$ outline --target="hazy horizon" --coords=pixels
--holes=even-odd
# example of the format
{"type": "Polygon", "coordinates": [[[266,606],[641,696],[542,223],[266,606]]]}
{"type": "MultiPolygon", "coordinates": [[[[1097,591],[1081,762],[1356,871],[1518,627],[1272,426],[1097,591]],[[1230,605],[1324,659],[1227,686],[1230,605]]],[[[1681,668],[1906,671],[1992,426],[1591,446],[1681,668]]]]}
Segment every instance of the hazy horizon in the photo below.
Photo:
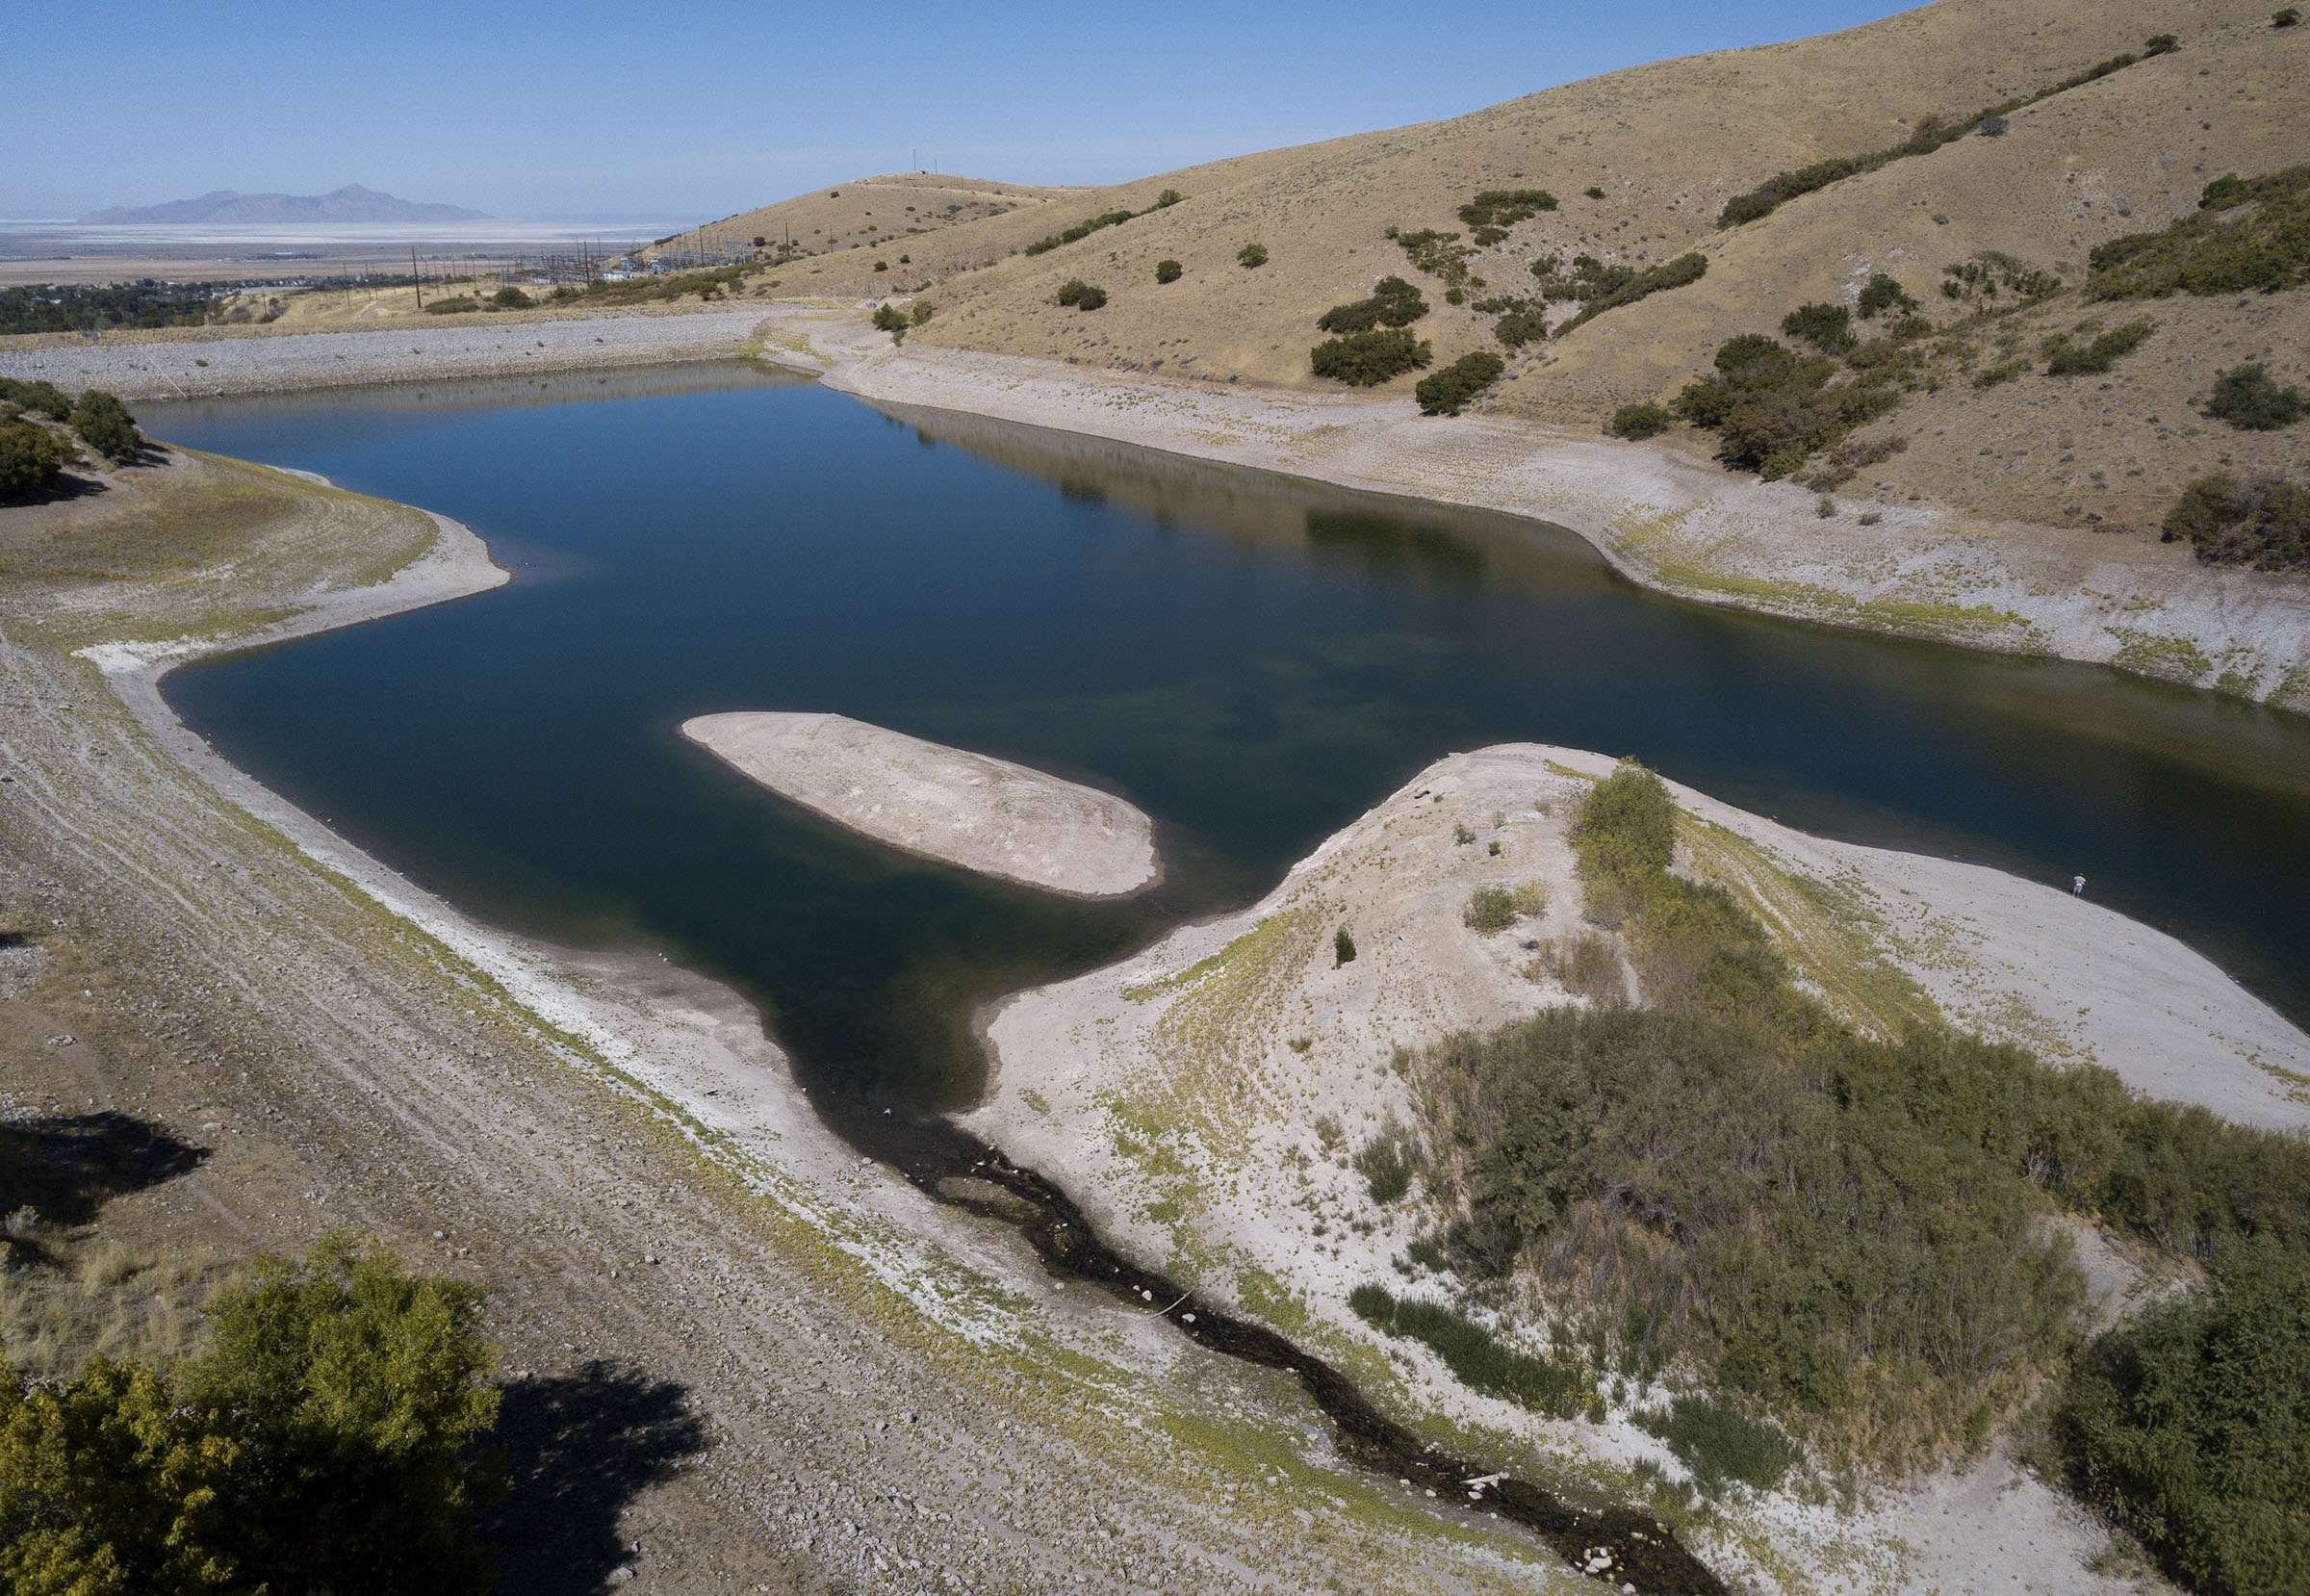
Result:
{"type": "Polygon", "coordinates": [[[0,216],[45,222],[233,190],[308,195],[355,183],[410,200],[465,206],[506,219],[633,225],[715,219],[829,182],[917,167],[1025,183],[1107,183],[1251,151],[1459,115],[1545,88],[1664,57],[1792,39],[1864,23],[1906,8],[1880,0],[1775,0],[1735,11],[1680,0],[1645,10],[1477,2],[1442,28],[1406,28],[1401,11],[1373,5],[1222,7],[1199,0],[1126,14],[1042,4],[984,15],[904,2],[860,24],[854,13],[824,5],[765,14],[728,3],[684,11],[675,26],[619,8],[549,8],[524,0],[487,14],[435,3],[349,13],[128,0],[93,34],[80,13],[32,12],[16,23],[15,160],[0,182],[0,216]]]}

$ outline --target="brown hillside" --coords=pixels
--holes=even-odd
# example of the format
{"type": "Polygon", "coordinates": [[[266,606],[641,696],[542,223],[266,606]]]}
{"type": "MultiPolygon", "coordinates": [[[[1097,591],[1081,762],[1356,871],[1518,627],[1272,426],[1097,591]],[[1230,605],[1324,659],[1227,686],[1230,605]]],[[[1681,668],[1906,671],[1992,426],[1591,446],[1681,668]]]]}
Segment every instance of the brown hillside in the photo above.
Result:
{"type": "Polygon", "coordinates": [[[754,209],[670,238],[641,252],[646,256],[732,247],[751,248],[753,238],[761,237],[774,256],[789,239],[795,259],[888,245],[893,251],[906,252],[916,236],[1039,207],[1095,191],[1024,185],[925,172],[862,177],[754,209]]]}
{"type": "MultiPolygon", "coordinates": [[[[833,252],[770,273],[772,295],[922,292],[937,312],[916,339],[1094,366],[1340,392],[1308,371],[1319,315],[1392,271],[1419,283],[1434,311],[1415,326],[1440,363],[1496,343],[1490,316],[1445,304],[1442,282],[1412,270],[1386,228],[1467,230],[1454,212],[1481,188],[1542,187],[1561,201],[1470,260],[1486,295],[1530,295],[1534,259],[1583,252],[1640,268],[1698,247],[1709,263],[1701,282],[1607,313],[1566,336],[1527,348],[1477,408],[1586,427],[1629,400],[1669,398],[1734,332],[1769,331],[1805,301],[1850,302],[1872,270],[1899,278],[1938,324],[1955,328],[1900,409],[1862,435],[1909,437],[1911,450],[1862,473],[1850,492],[1959,503],[1989,516],[2143,528],[2161,520],[2182,479],[2224,464],[2241,471],[2310,468],[2310,424],[2272,433],[2240,433],[2195,413],[2217,369],[2265,358],[2284,380],[2303,382],[2305,294],[2092,306],[2074,292],[2092,245],[2191,213],[2205,181],[2232,169],[2251,176],[2310,160],[2310,27],[2274,30],[2260,0],[1942,0],[1875,24],[1792,43],[1669,61],[1559,88],[1450,120],[1219,162],[1110,188],[1036,192],[1041,202],[886,245],[833,252]],[[2177,34],[2181,46],[2015,113],[2004,138],[1971,137],[1787,202],[1761,221],[1717,228],[1723,202],[1781,170],[1902,142],[1928,115],[1958,119],[2133,50],[2154,33],[2177,34]],[[2047,378],[2040,368],[1992,390],[1975,390],[1970,375],[2091,315],[2113,326],[2147,312],[2159,329],[2108,376],[2047,378]],[[2071,288],[2025,315],[1987,324],[1938,294],[1941,267],[1994,249],[2061,275],[2071,288]],[[1186,200],[1034,257],[1014,251],[1102,211],[1147,208],[1168,187],[1186,200]],[[1056,305],[1057,287],[1077,276],[1107,290],[1107,306],[1086,314],[1056,305]],[[1234,263],[1250,241],[1270,251],[1258,270],[1234,263]],[[1182,280],[1158,287],[1155,262],[1181,260],[1182,280]]],[[[1668,441],[1706,451],[1715,440],[1680,426],[1668,441]]]]}

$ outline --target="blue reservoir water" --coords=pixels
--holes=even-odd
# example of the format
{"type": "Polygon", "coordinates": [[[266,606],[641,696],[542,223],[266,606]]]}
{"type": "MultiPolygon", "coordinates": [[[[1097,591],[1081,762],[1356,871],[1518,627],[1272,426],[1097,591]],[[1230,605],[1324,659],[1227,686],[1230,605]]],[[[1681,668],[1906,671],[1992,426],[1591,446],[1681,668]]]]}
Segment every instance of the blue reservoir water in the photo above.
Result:
{"type": "Polygon", "coordinates": [[[970,1014],[993,995],[1111,960],[1177,921],[1250,901],[1316,843],[1443,752],[1536,739],[1629,755],[1732,803],[1829,836],[1983,862],[2063,886],[2082,872],[2094,898],[2180,936],[2298,1020],[2310,1017],[2310,722],[2084,667],[1992,658],[1720,612],[1645,595],[1567,532],[1507,517],[1429,507],[939,413],[885,415],[850,398],[737,367],[142,406],[146,428],[176,443],[323,473],[348,487],[446,512],[487,537],[519,579],[496,593],[179,672],[167,686],[178,711],[235,760],[424,885],[494,922],[566,942],[654,945],[755,995],[822,1106],[852,1127],[877,1105],[953,1106],[977,1087],[970,1014]],[[1156,891],[1123,906],[1059,901],[893,853],[786,806],[677,738],[681,719],[722,709],[833,710],[1117,790],[1155,817],[1169,874],[1156,891]]]}

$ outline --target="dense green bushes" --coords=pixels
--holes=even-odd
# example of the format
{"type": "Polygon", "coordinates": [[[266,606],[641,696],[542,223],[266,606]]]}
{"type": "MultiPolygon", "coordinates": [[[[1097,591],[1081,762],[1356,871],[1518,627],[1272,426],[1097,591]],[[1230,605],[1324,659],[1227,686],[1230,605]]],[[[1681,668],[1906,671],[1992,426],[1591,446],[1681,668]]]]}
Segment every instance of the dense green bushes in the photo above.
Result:
{"type": "MultiPolygon", "coordinates": [[[[2271,1321],[2270,1300],[2297,1304],[2273,1356],[2284,1369],[2310,1351],[2300,1260],[2310,1244],[2310,1144],[2131,1095],[2115,1074],[2088,1064],[2051,1069],[2019,1050],[1923,1027],[1892,1042],[1861,1035],[1796,988],[1759,924],[1724,892],[1670,874],[1678,817],[1664,788],[1647,771],[1626,764],[1587,799],[1571,832],[1591,918],[1618,925],[1651,1008],[1561,1009],[1428,1048],[1414,1064],[1435,1187],[1460,1208],[1430,1255],[1478,1278],[1512,1267],[1530,1273],[1601,1362],[1650,1373],[1674,1364],[1822,1439],[1893,1458],[1985,1436],[2069,1351],[2069,1315],[2083,1294],[2066,1244],[2041,1219],[2054,1206],[2091,1215],[2184,1257],[2212,1258],[2223,1292],[2252,1292],[2257,1324],[2271,1321]]],[[[2272,1419],[2259,1429],[2187,1419],[2189,1403],[2125,1403],[2124,1349],[2105,1345],[2081,1383],[2068,1434],[2104,1436],[2094,1468],[2142,1523],[2167,1511],[2107,1460],[2220,1445],[2264,1469],[2273,1503],[2310,1462],[2310,1427],[2272,1419]]],[[[1733,1413],[1695,1410],[1651,1422],[1699,1437],[1770,1470],[1778,1437],[1733,1413]]],[[[2217,1303],[2185,1323],[2244,1325],[2249,1315],[2217,1303]]]]}
{"type": "Polygon", "coordinates": [[[1936,116],[1920,118],[1908,142],[1862,155],[1832,159],[1776,174],[1754,190],[1732,197],[1721,210],[1717,224],[1721,229],[1759,219],[1784,203],[1841,179],[1874,170],[1904,158],[1930,154],[1992,120],[2000,120],[2012,112],[2108,75],[2149,56],[2169,52],[2177,46],[2172,35],[2158,35],[2145,41],[2143,54],[2126,53],[2118,55],[2027,96],[2014,98],[1954,122],[1936,116]]]}
{"type": "Polygon", "coordinates": [[[2112,370],[2116,361],[2139,347],[2155,328],[2155,323],[2145,317],[2115,329],[2100,331],[2098,322],[2091,320],[2078,323],[2072,330],[2046,338],[2040,348],[2048,375],[2103,374],[2112,370]],[[2076,342],[2092,334],[2090,342],[2076,342]]]}
{"type": "Polygon", "coordinates": [[[1402,328],[1382,328],[1332,338],[1311,348],[1311,367],[1315,374],[1353,385],[1373,386],[1405,373],[1427,366],[1432,358],[1432,347],[1402,328]]]}
{"type": "Polygon", "coordinates": [[[2225,1596],[2281,1596],[2310,1588],[2310,1257],[2265,1239],[2227,1245],[2216,1250],[2209,1269],[2210,1289],[2161,1303],[2098,1339],[2083,1355],[2055,1419],[2055,1438],[2080,1493],[2134,1532],[2178,1579],[2194,1590],[2225,1596]]]}
{"type": "Polygon", "coordinates": [[[440,297],[427,302],[424,307],[426,314],[439,315],[458,314],[475,311],[480,308],[478,301],[469,296],[455,296],[447,297],[440,297]]]}
{"type": "Polygon", "coordinates": [[[1841,354],[1851,349],[1856,342],[1850,310],[1846,306],[1815,302],[1803,305],[1784,318],[1780,328],[1784,335],[1804,340],[1825,354],[1841,354]]]}
{"type": "Polygon", "coordinates": [[[1897,281],[1885,272],[1873,272],[1858,296],[1857,311],[1861,320],[1871,320],[1883,312],[1896,309],[1906,312],[1916,310],[1916,302],[1897,281]]]}
{"type": "Polygon", "coordinates": [[[1472,282],[1479,281],[1469,271],[1466,262],[1474,252],[1472,248],[1458,244],[1460,233],[1424,229],[1404,233],[1391,226],[1385,235],[1397,242],[1415,268],[1445,282],[1449,288],[1463,289],[1472,282]]]}
{"type": "Polygon", "coordinates": [[[1651,400],[1619,406],[1606,425],[1605,430],[1613,435],[1631,440],[1647,439],[1665,431],[1675,422],[1674,414],[1666,407],[1651,400]]]}
{"type": "Polygon", "coordinates": [[[2297,387],[2278,384],[2262,363],[2247,363],[2219,374],[2203,414],[2243,430],[2275,430],[2291,425],[2310,412],[2310,404],[2297,387]]]}
{"type": "Polygon", "coordinates": [[[1105,213],[1024,246],[1023,253],[1029,256],[1039,255],[1083,239],[1097,231],[1134,219],[1140,213],[1119,209],[1105,213]]]}
{"type": "Polygon", "coordinates": [[[76,331],[85,328],[195,326],[204,323],[216,303],[235,292],[229,285],[200,283],[165,283],[148,278],[135,282],[105,285],[46,285],[0,288],[0,334],[76,331]]]}
{"type": "Polygon", "coordinates": [[[1661,1440],[1693,1476],[1704,1495],[1718,1496],[1728,1480],[1736,1480],[1760,1490],[1772,1490],[1803,1457],[1803,1450],[1786,1436],[1702,1395],[1680,1395],[1665,1412],[1637,1415],[1637,1426],[1661,1440]]]}
{"type": "Polygon", "coordinates": [[[1160,284],[1167,284],[1177,281],[1182,277],[1184,270],[1182,263],[1173,259],[1166,259],[1158,262],[1155,270],[1155,279],[1160,284]]]}
{"type": "Polygon", "coordinates": [[[41,413],[58,422],[68,421],[74,406],[71,399],[51,383],[44,380],[26,381],[0,377],[0,401],[13,402],[26,410],[41,413]]]}
{"type": "Polygon", "coordinates": [[[1943,296],[1955,300],[1994,299],[2001,290],[2026,302],[2051,296],[2063,287],[2059,275],[2030,267],[2017,258],[2000,251],[1983,250],[1966,261],[1944,266],[1940,291],[1943,296]]]}
{"type": "Polygon", "coordinates": [[[519,287],[510,284],[500,288],[488,297],[488,307],[495,310],[503,310],[531,308],[534,304],[532,298],[519,287]]]}
{"type": "Polygon", "coordinates": [[[65,441],[40,425],[14,417],[0,421],[0,500],[17,500],[39,496],[52,488],[64,468],[73,463],[74,451],[65,441]]]}
{"type": "Polygon", "coordinates": [[[1084,311],[1094,311],[1104,307],[1109,298],[1103,289],[1087,283],[1078,277],[1065,282],[1056,293],[1057,304],[1084,311]]]}
{"type": "Polygon", "coordinates": [[[2199,210],[2158,231],[2110,240],[2091,250],[2087,293],[2092,297],[2118,299],[2279,291],[2310,284],[2310,165],[2246,181],[2231,174],[2207,185],[2199,210]],[[2226,220],[2221,218],[2249,200],[2260,201],[2249,213],[2226,220]]]}
{"type": "Polygon", "coordinates": [[[1588,1373],[1578,1357],[1559,1352],[1540,1358],[1513,1351],[1467,1317],[1435,1303],[1395,1298],[1385,1287],[1371,1282],[1352,1289],[1348,1305],[1357,1315],[1390,1336],[1419,1340],[1435,1351],[1458,1380],[1472,1389],[1513,1402],[1535,1411],[1568,1418],[1581,1410],[1588,1399],[1588,1373]]]}
{"type": "Polygon", "coordinates": [[[1857,427],[1897,406],[1898,395],[1873,372],[1852,381],[1831,386],[1839,365],[1827,357],[1805,359],[1764,334],[1746,334],[1728,341],[1716,352],[1713,373],[1686,385],[1671,407],[1685,420],[1720,435],[1717,458],[1733,469],[1757,471],[1770,480],[1793,474],[1811,452],[1833,446],[1857,427]]]}
{"type": "Polygon", "coordinates": [[[104,390],[86,390],[70,414],[70,425],[87,444],[116,463],[134,462],[144,447],[144,440],[135,424],[135,420],[117,397],[104,390]]]}
{"type": "Polygon", "coordinates": [[[1484,248],[1506,238],[1509,227],[1533,216],[1558,208],[1556,198],[1545,190],[1484,190],[1458,210],[1459,219],[1473,230],[1473,244],[1484,248]]]}
{"type": "Polygon", "coordinates": [[[2162,541],[2190,541],[2198,559],[2209,564],[2244,564],[2263,571],[2310,570],[2310,491],[2281,476],[2267,476],[2251,482],[2241,482],[2226,473],[2218,473],[2189,482],[2162,526],[2162,541]]]}
{"type": "Polygon", "coordinates": [[[479,1335],[480,1294],[461,1282],[409,1276],[387,1253],[335,1239],[319,1244],[302,1264],[265,1260],[254,1283],[211,1304],[214,1336],[208,1351],[169,1371],[95,1358],[69,1383],[34,1386],[0,1365],[0,1585],[16,1592],[336,1591],[478,1596],[490,1586],[490,1560],[475,1531],[472,1508],[499,1488],[495,1465],[468,1454],[493,1424],[499,1397],[484,1379],[495,1354],[479,1335]]]}
{"type": "Polygon", "coordinates": [[[1559,337],[1600,315],[1656,294],[1689,285],[1706,274],[1706,257],[1698,251],[1691,251],[1647,270],[1636,271],[1621,286],[1585,301],[1580,311],[1555,332],[1559,337]]]}
{"type": "Polygon", "coordinates": [[[1237,252],[1238,264],[1246,269],[1257,269],[1267,264],[1270,258],[1269,252],[1264,245],[1257,243],[1247,243],[1237,252]]]}
{"type": "Polygon", "coordinates": [[[1458,415],[1470,399],[1500,377],[1505,367],[1502,357],[1489,351],[1476,351],[1462,356],[1450,365],[1421,380],[1414,392],[1422,413],[1458,415]]]}
{"type": "Polygon", "coordinates": [[[1416,287],[1397,275],[1382,276],[1368,298],[1337,305],[1326,311],[1317,322],[1320,331],[1340,334],[1365,332],[1381,325],[1400,327],[1429,314],[1430,308],[1416,287]]]}

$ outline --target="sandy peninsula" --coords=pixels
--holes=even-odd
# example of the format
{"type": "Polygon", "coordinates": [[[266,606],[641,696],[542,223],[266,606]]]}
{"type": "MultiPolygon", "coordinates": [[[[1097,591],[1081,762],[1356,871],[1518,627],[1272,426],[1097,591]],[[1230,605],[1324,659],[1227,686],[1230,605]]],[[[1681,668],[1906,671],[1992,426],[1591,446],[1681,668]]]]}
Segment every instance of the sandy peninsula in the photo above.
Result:
{"type": "MultiPolygon", "coordinates": [[[[1115,966],[1010,998],[988,1023],[989,1094],[965,1124],[1066,1186],[1113,1241],[1218,1297],[1300,1321],[1303,1342],[1347,1359],[1393,1354],[1408,1404],[1612,1467],[1679,1465],[1630,1416],[1650,1398],[1633,1387],[1602,1423],[1550,1421],[1467,1390],[1427,1354],[1381,1345],[1346,1304],[1353,1286],[1390,1274],[1418,1221],[1372,1199],[1349,1155],[1390,1122],[1418,1122],[1411,1082],[1390,1063],[1397,1049],[1577,1001],[1545,951],[1583,930],[1580,889],[1566,831],[1579,799],[1614,763],[1595,753],[1520,743],[1444,758],[1315,850],[1264,900],[1237,914],[1185,928],[1115,966]],[[1463,923],[1472,894],[1485,887],[1520,889],[1527,914],[1508,930],[1483,935],[1463,923]]],[[[1866,1028],[1887,1030],[1915,1016],[2026,1043],[2050,1059],[2099,1062],[2144,1094],[2204,1105],[2235,1120],[2280,1128],[2310,1127],[2310,1038],[2180,942],[2069,893],[1984,867],[1814,838],[1671,783],[1680,811],[1679,869],[1728,888],[1764,921],[1823,999],[1866,1028]]],[[[2072,1504],[1996,1457],[1965,1476],[1933,1476],[1847,1518],[1771,1499],[1731,1507],[1723,1540],[1698,1548],[1717,1567],[1784,1589],[1741,1550],[1756,1535],[1802,1560],[1852,1558],[1873,1570],[1843,1588],[1977,1589],[2012,1564],[1983,1549],[2029,1545],[2028,1576],[2068,1590],[2117,1589],[2083,1567],[2106,1538],[2072,1504]]]]}
{"type": "Polygon", "coordinates": [[[1149,817],[1119,798],[1011,761],[949,747],[831,713],[734,712],[695,717],[681,725],[680,733],[761,785],[843,826],[905,851],[997,878],[1065,894],[1089,897],[1125,896],[1154,883],[1160,873],[1149,817]]]}

